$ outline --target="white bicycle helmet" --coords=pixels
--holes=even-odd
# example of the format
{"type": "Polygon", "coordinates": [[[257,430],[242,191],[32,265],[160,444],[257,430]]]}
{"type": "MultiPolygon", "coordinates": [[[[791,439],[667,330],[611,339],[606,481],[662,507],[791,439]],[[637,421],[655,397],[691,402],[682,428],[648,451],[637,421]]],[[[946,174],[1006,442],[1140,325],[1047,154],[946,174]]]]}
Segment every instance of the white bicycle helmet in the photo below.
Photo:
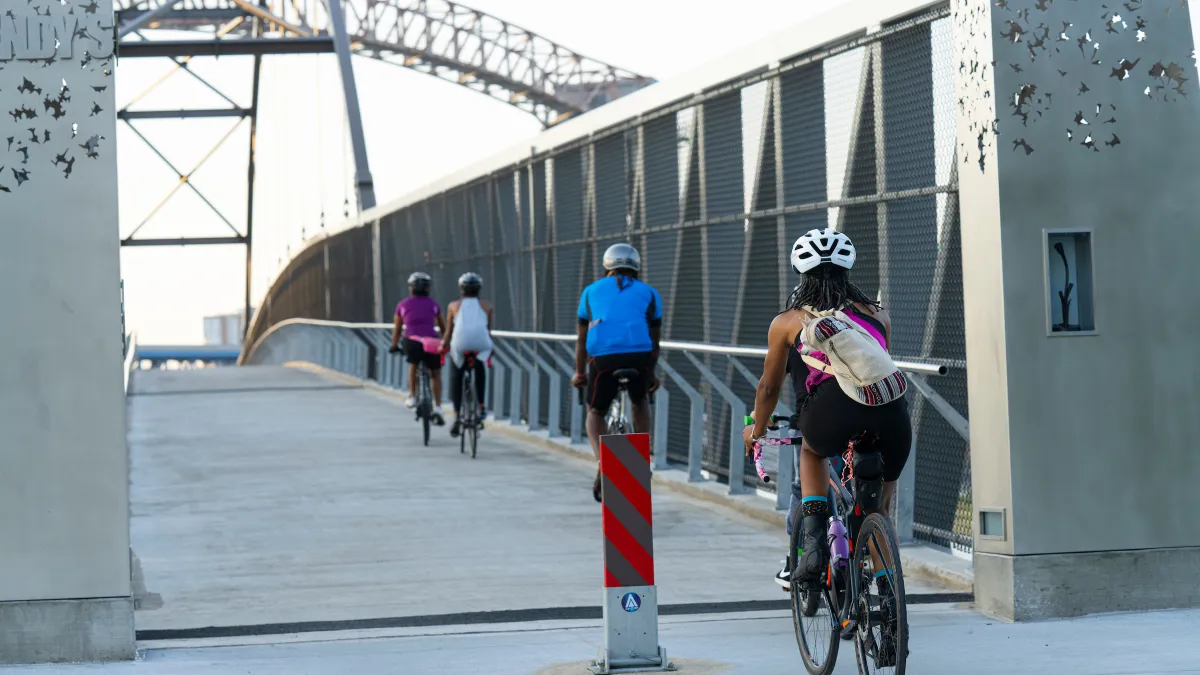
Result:
{"type": "Polygon", "coordinates": [[[792,248],[790,259],[792,269],[798,274],[804,274],[824,263],[830,263],[846,269],[852,269],[856,258],[855,248],[848,236],[828,228],[812,229],[797,239],[792,248]]]}

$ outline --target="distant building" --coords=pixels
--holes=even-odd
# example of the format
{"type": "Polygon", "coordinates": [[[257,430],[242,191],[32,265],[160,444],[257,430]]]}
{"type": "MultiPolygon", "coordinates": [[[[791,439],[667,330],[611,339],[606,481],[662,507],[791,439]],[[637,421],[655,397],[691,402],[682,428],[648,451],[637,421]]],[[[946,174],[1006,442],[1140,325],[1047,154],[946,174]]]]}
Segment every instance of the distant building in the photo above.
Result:
{"type": "Polygon", "coordinates": [[[206,317],[204,319],[204,339],[206,345],[240,345],[245,331],[245,323],[242,313],[206,317]]]}

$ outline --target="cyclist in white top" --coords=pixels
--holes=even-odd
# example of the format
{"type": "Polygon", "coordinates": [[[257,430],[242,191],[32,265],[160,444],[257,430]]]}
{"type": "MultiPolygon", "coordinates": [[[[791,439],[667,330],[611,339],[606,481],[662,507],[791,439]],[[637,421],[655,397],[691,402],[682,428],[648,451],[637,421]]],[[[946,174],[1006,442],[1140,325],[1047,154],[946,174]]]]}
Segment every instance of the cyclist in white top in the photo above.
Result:
{"type": "Polygon", "coordinates": [[[443,351],[448,352],[451,358],[451,396],[456,418],[450,430],[451,437],[457,437],[461,431],[459,416],[463,402],[463,381],[465,353],[476,352],[474,372],[480,419],[485,416],[484,395],[486,388],[486,368],[494,346],[490,332],[493,308],[491,303],[478,298],[482,285],[482,278],[477,273],[467,272],[459,278],[460,299],[450,303],[447,308],[447,320],[448,330],[443,339],[443,351]]]}

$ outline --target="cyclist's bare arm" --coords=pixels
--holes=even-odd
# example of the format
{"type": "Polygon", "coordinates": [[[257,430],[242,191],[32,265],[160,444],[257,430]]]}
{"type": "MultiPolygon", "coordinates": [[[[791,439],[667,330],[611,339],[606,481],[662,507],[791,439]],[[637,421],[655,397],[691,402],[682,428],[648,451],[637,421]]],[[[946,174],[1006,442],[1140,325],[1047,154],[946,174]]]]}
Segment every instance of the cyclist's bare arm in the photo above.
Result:
{"type": "Polygon", "coordinates": [[[649,332],[652,343],[652,359],[650,369],[650,376],[649,391],[654,392],[659,388],[660,383],[657,377],[657,361],[660,351],[661,325],[660,321],[650,322],[649,328],[649,332]]]}
{"type": "MultiPolygon", "coordinates": [[[[588,328],[588,323],[583,321],[579,321],[577,327],[576,354],[576,371],[577,375],[581,375],[585,372],[587,359],[586,344],[588,328]]],[[[582,388],[583,384],[577,376],[575,386],[582,388]]]]}
{"type": "Polygon", "coordinates": [[[392,349],[397,348],[403,328],[403,324],[401,316],[397,313],[394,319],[394,323],[391,346],[392,349]]]}
{"type": "Polygon", "coordinates": [[[768,353],[764,361],[764,370],[757,386],[755,400],[753,434],[756,438],[765,433],[778,402],[787,370],[788,354],[793,345],[796,335],[803,327],[801,313],[794,311],[789,311],[777,316],[772,322],[768,335],[768,353]]]}
{"type": "Polygon", "coordinates": [[[443,316],[439,313],[435,318],[435,322],[440,334],[444,335],[447,334],[447,326],[443,316]]]}
{"type": "Polygon", "coordinates": [[[460,305],[459,301],[455,300],[450,303],[447,307],[446,320],[447,328],[442,329],[443,340],[442,341],[442,347],[444,351],[448,351],[450,345],[454,327],[454,318],[460,305]]]}
{"type": "Polygon", "coordinates": [[[480,304],[484,311],[486,316],[488,332],[490,336],[493,324],[493,307],[491,303],[487,301],[481,300],[480,304]]]}

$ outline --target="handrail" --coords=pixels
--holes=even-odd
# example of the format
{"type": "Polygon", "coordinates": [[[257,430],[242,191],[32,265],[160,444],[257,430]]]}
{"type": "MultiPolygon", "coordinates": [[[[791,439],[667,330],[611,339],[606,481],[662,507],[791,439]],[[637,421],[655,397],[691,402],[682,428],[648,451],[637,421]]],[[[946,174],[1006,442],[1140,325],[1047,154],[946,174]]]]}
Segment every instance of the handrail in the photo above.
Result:
{"type": "Polygon", "coordinates": [[[136,335],[131,333],[126,337],[126,341],[124,361],[124,390],[126,394],[128,393],[134,359],[137,351],[136,335]]]}
{"type": "MultiPolygon", "coordinates": [[[[769,351],[764,347],[752,347],[729,345],[717,345],[702,343],[679,341],[662,341],[659,346],[664,349],[732,356],[765,357],[769,351]]],[[[239,361],[239,366],[248,354],[252,353],[273,332],[288,325],[301,324],[355,329],[372,328],[391,329],[393,324],[381,323],[352,323],[312,319],[288,319],[274,325],[256,340],[248,352],[244,352],[239,361]]],[[[577,335],[515,331],[493,330],[492,336],[508,339],[571,342],[576,342],[577,335]]],[[[945,364],[935,364],[897,360],[896,365],[900,370],[916,374],[942,376],[949,372],[945,364]]]]}

